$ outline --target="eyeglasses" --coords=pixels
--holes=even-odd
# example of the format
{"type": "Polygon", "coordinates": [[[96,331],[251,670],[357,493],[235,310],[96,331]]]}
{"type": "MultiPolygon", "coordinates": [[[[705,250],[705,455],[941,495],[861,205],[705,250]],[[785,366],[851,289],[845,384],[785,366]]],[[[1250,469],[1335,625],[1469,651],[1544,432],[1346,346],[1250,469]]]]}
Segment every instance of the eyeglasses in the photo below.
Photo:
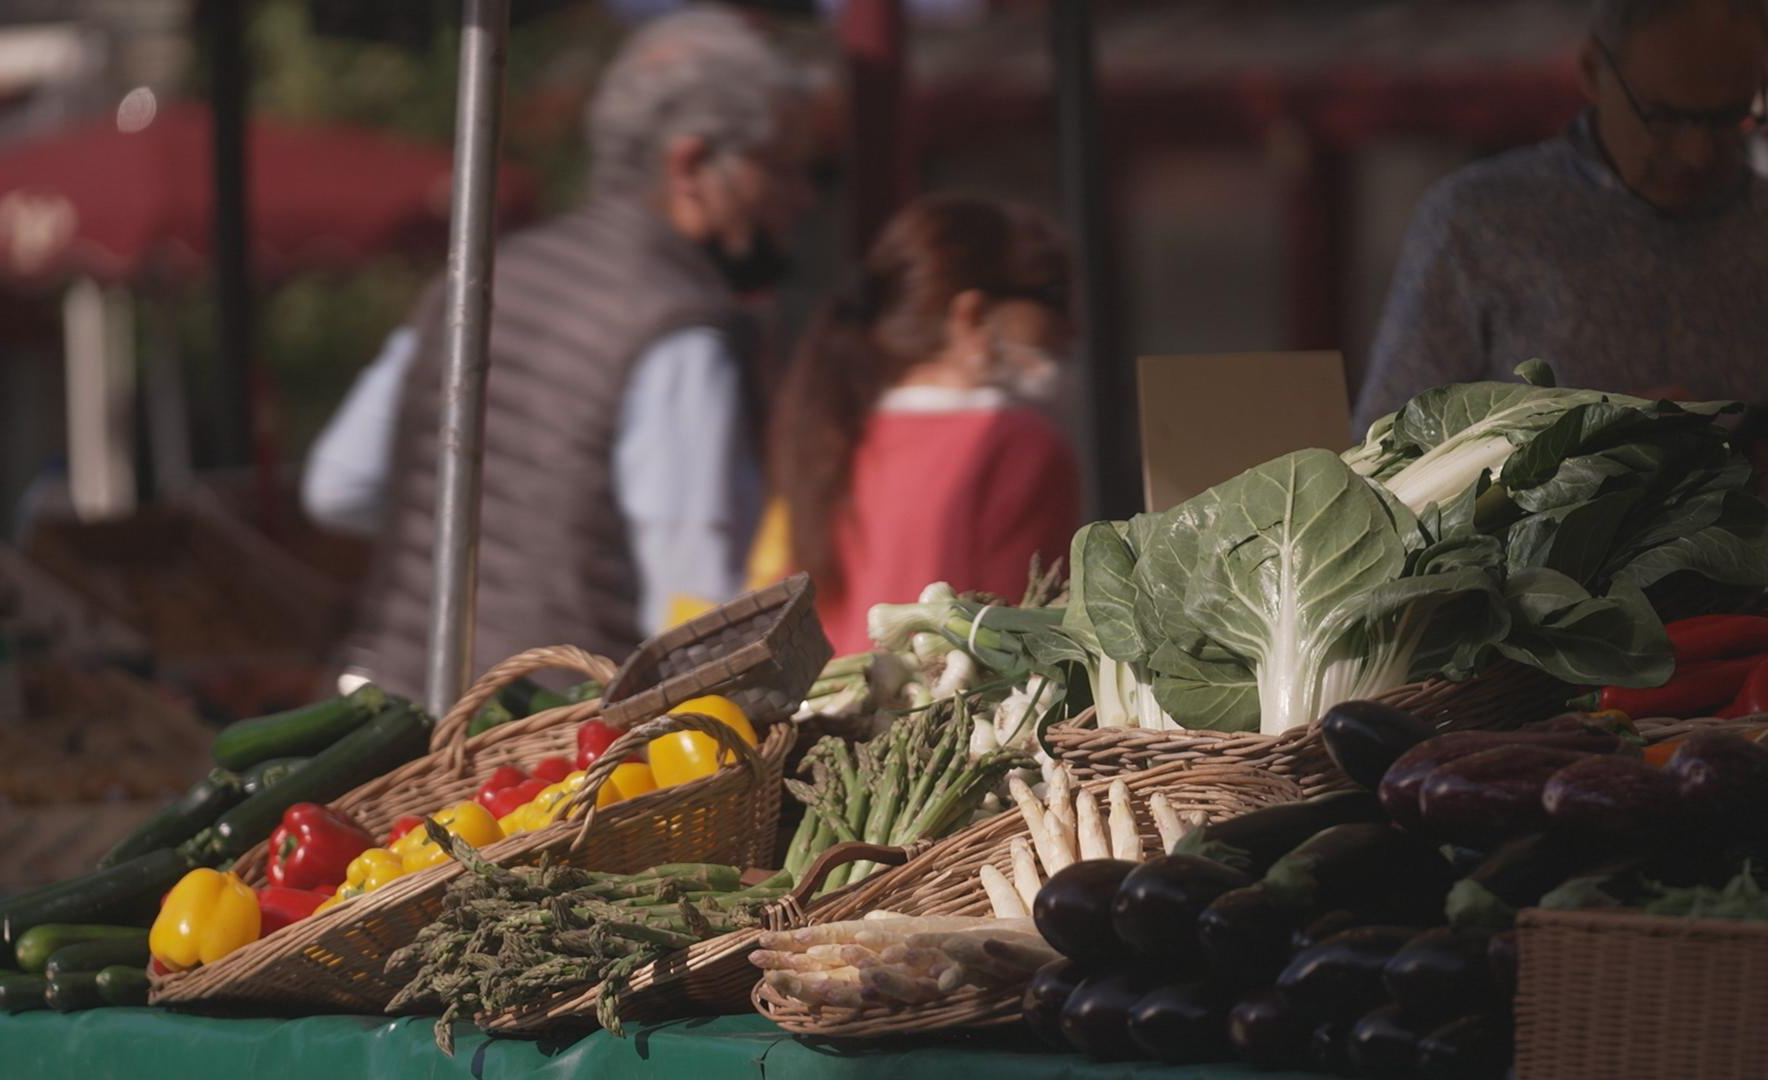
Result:
{"type": "Polygon", "coordinates": [[[1684,110],[1660,106],[1648,108],[1639,103],[1622,73],[1617,59],[1606,44],[1597,38],[1595,43],[1614,75],[1630,107],[1647,131],[1655,138],[1668,139],[1687,129],[1704,129],[1716,135],[1747,136],[1768,126],[1768,79],[1764,80],[1751,102],[1744,106],[1713,110],[1684,110]]]}

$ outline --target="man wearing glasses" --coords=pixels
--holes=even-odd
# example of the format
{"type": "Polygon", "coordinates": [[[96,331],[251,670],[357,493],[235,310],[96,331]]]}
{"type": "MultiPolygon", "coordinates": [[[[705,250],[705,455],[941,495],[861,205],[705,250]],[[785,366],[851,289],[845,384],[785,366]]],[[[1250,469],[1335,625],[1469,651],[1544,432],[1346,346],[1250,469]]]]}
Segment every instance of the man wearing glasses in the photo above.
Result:
{"type": "Polygon", "coordinates": [[[1441,181],[1420,203],[1402,252],[1355,413],[1360,430],[1422,389],[1447,381],[1509,378],[1517,363],[1537,356],[1553,363],[1562,384],[1649,395],[1768,400],[1768,181],[1750,170],[1751,145],[1762,137],[1768,17],[1763,0],[1597,0],[1579,68],[1591,105],[1562,137],[1471,166],[1441,181]]]}

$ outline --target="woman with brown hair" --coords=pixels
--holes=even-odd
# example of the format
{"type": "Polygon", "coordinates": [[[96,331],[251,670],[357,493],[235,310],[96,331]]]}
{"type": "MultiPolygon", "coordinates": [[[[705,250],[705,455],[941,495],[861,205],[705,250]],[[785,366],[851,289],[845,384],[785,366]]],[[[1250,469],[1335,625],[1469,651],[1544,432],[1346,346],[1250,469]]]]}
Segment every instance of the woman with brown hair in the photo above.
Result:
{"type": "Polygon", "coordinates": [[[816,314],[783,385],[770,433],[774,488],[785,504],[792,565],[812,574],[824,627],[839,653],[867,650],[866,615],[873,603],[911,601],[932,581],[1018,598],[1034,553],[1048,562],[1066,556],[1079,513],[1079,477],[1072,450],[1056,426],[1033,406],[1053,398],[1070,332],[1068,254],[1056,227],[1031,210],[983,199],[941,195],[911,203],[886,226],[851,283],[816,314]]]}

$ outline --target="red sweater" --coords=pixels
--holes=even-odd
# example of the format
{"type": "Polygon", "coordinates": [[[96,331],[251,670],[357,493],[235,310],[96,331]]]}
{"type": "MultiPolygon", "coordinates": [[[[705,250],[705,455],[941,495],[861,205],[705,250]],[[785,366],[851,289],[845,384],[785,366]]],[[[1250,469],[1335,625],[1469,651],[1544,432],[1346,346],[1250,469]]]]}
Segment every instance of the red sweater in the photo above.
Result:
{"type": "Polygon", "coordinates": [[[957,590],[987,590],[1016,602],[1024,590],[1031,555],[1041,554],[1045,566],[1068,555],[1071,538],[1079,525],[1080,482],[1073,452],[1057,427],[1031,409],[1013,407],[942,412],[874,412],[855,452],[849,505],[835,522],[834,547],[844,575],[839,592],[819,585],[818,612],[838,656],[872,648],[866,632],[866,615],[874,603],[912,603],[927,584],[944,580],[957,590]]]}

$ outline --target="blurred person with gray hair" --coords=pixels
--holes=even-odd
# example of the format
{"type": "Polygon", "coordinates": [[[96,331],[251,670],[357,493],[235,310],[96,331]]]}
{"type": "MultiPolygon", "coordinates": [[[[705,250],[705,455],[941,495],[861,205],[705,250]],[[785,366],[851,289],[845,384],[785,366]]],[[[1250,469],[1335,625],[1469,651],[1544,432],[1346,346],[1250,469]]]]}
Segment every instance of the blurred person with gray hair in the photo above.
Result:
{"type": "MultiPolygon", "coordinates": [[[[592,194],[584,208],[500,241],[495,256],[473,671],[534,645],[566,643],[620,659],[684,605],[722,602],[740,591],[746,552],[763,504],[759,402],[752,369],[753,335],[738,297],[774,284],[787,268],[780,241],[807,198],[801,78],[742,17],[716,6],[698,5],[646,24],[629,38],[604,74],[588,111],[592,194]]],[[[438,282],[363,376],[310,454],[303,499],[314,518],[337,527],[376,531],[376,556],[341,666],[400,694],[422,693],[431,590],[445,314],[438,282]]]]}
{"type": "Polygon", "coordinates": [[[1359,431],[1421,390],[1448,381],[1512,378],[1515,365],[1536,356],[1553,363],[1561,384],[1653,396],[1768,400],[1768,319],[1768,181],[1750,166],[1762,135],[1768,19],[1763,0],[1597,0],[1578,61],[1589,106],[1560,138],[1470,166],[1449,176],[1427,194],[1416,212],[1399,261],[1355,413],[1359,431]]]}

